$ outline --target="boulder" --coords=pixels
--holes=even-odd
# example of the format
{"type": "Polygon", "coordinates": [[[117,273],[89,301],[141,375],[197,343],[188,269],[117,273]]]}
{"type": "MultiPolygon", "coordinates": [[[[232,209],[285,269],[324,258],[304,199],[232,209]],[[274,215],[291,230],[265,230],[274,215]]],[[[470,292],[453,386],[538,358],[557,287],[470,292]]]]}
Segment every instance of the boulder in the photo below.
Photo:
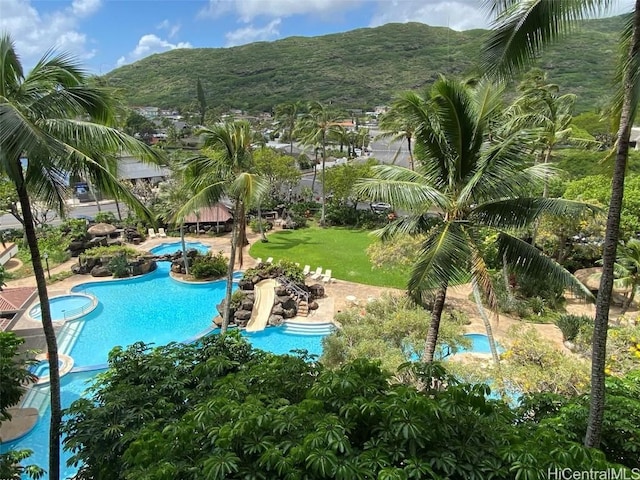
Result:
{"type": "Polygon", "coordinates": [[[217,327],[221,327],[222,325],[223,320],[221,316],[217,316],[213,318],[213,322],[217,327]]]}
{"type": "Polygon", "coordinates": [[[284,286],[280,285],[279,285],[275,287],[275,295],[279,297],[289,295],[284,286]]]}
{"type": "Polygon", "coordinates": [[[323,285],[318,283],[317,283],[310,286],[309,289],[312,299],[323,298],[325,295],[325,290],[323,285]]]}
{"type": "Polygon", "coordinates": [[[278,326],[282,325],[283,321],[283,317],[279,315],[273,315],[273,314],[269,316],[268,321],[268,325],[273,326],[278,326]]]}
{"type": "Polygon", "coordinates": [[[258,283],[264,279],[259,275],[254,275],[251,279],[252,284],[254,285],[258,283]]]}
{"type": "Polygon", "coordinates": [[[255,302],[255,294],[252,292],[248,293],[247,293],[245,297],[246,300],[250,300],[251,302],[255,302]]]}
{"type": "Polygon", "coordinates": [[[245,290],[252,291],[254,288],[254,284],[252,280],[243,278],[238,282],[238,286],[241,290],[245,290]]]}
{"type": "Polygon", "coordinates": [[[276,304],[280,304],[285,303],[290,300],[290,297],[287,295],[283,295],[285,296],[276,296],[275,299],[274,303],[276,304]]]}
{"type": "Polygon", "coordinates": [[[234,317],[236,320],[247,321],[251,318],[251,316],[252,312],[247,310],[239,310],[235,312],[234,317]]]}
{"type": "Polygon", "coordinates": [[[284,310],[281,305],[282,304],[277,304],[272,308],[271,313],[272,315],[276,315],[283,316],[284,312],[284,310]]]}
{"type": "Polygon", "coordinates": [[[316,310],[319,308],[319,304],[315,301],[311,301],[308,305],[308,310],[316,310]]]}
{"type": "Polygon", "coordinates": [[[250,311],[252,310],[254,305],[254,301],[246,298],[241,302],[241,307],[239,307],[243,310],[247,310],[250,311]]]}
{"type": "Polygon", "coordinates": [[[294,299],[290,297],[286,297],[281,303],[282,306],[284,310],[291,309],[297,310],[297,303],[294,299]]]}
{"type": "Polygon", "coordinates": [[[295,317],[297,313],[296,309],[283,309],[283,317],[286,318],[291,318],[295,317]]]}
{"type": "Polygon", "coordinates": [[[248,322],[248,320],[240,320],[236,318],[235,322],[238,327],[240,328],[244,328],[247,326],[248,322]]]}
{"type": "Polygon", "coordinates": [[[140,266],[141,275],[142,274],[146,274],[156,270],[157,266],[157,264],[154,260],[150,260],[148,261],[144,261],[140,266]]]}
{"type": "Polygon", "coordinates": [[[91,269],[91,275],[94,277],[107,277],[112,275],[111,271],[105,266],[96,266],[91,269]]]}
{"type": "Polygon", "coordinates": [[[173,263],[171,266],[171,272],[174,273],[184,273],[184,267],[181,265],[177,263],[173,263]]]}

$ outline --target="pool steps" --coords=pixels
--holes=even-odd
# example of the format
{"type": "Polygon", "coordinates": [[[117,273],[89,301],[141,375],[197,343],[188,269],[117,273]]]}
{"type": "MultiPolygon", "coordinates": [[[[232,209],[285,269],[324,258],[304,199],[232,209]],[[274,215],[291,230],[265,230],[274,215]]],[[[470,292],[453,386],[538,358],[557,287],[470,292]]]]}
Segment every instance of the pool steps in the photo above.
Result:
{"type": "Polygon", "coordinates": [[[290,320],[286,320],[281,328],[283,333],[303,335],[327,335],[333,333],[336,327],[332,322],[310,322],[290,320]]]}

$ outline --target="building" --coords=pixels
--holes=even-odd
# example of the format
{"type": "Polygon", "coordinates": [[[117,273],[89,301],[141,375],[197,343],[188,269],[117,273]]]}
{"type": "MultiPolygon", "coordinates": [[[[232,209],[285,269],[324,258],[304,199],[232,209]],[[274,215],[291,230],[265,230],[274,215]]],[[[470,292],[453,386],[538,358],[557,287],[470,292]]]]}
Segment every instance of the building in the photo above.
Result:
{"type": "Polygon", "coordinates": [[[139,181],[145,181],[155,185],[168,177],[170,173],[169,169],[165,167],[153,164],[145,163],[131,155],[125,152],[119,159],[118,166],[118,178],[122,180],[129,180],[135,183],[139,181]]]}

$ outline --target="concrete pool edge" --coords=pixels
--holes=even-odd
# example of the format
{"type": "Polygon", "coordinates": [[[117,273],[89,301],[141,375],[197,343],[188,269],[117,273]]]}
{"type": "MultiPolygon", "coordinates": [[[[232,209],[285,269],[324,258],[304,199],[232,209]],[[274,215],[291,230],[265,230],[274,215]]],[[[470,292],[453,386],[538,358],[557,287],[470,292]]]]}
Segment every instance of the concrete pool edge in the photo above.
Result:
{"type": "MultiPolygon", "coordinates": [[[[91,293],[70,291],[67,293],[53,296],[48,298],[49,303],[57,299],[68,297],[81,297],[88,298],[90,301],[89,308],[85,310],[85,306],[80,309],[72,309],[79,311],[76,313],[74,312],[70,317],[51,319],[53,324],[57,326],[61,326],[68,322],[79,319],[92,312],[98,306],[98,299],[91,293]]],[[[36,322],[42,322],[42,318],[37,318],[32,315],[33,311],[41,307],[41,302],[38,302],[26,312],[27,319],[36,322]]]]}

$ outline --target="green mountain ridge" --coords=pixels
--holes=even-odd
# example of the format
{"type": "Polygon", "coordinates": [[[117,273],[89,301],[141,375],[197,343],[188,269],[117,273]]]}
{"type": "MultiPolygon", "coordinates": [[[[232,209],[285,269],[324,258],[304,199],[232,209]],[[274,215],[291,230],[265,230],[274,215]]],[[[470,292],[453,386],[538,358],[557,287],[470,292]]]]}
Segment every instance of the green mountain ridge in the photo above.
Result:
{"type": "MultiPolygon", "coordinates": [[[[291,37],[271,42],[261,42],[230,48],[203,48],[174,50],[150,56],[132,64],[121,67],[104,76],[110,85],[118,87],[130,105],[193,108],[196,103],[196,80],[200,78],[210,107],[220,109],[237,108],[254,112],[271,111],[274,105],[287,101],[317,100],[347,108],[371,108],[389,103],[399,91],[422,89],[430,85],[439,75],[470,76],[479,72],[480,50],[488,30],[455,31],[444,27],[433,27],[418,23],[384,25],[317,37],[291,37]]],[[[539,61],[539,66],[548,71],[549,81],[559,85],[562,93],[578,94],[577,111],[592,110],[603,106],[610,95],[620,31],[623,24],[622,16],[607,19],[589,20],[578,32],[552,48],[539,61]]]]}

